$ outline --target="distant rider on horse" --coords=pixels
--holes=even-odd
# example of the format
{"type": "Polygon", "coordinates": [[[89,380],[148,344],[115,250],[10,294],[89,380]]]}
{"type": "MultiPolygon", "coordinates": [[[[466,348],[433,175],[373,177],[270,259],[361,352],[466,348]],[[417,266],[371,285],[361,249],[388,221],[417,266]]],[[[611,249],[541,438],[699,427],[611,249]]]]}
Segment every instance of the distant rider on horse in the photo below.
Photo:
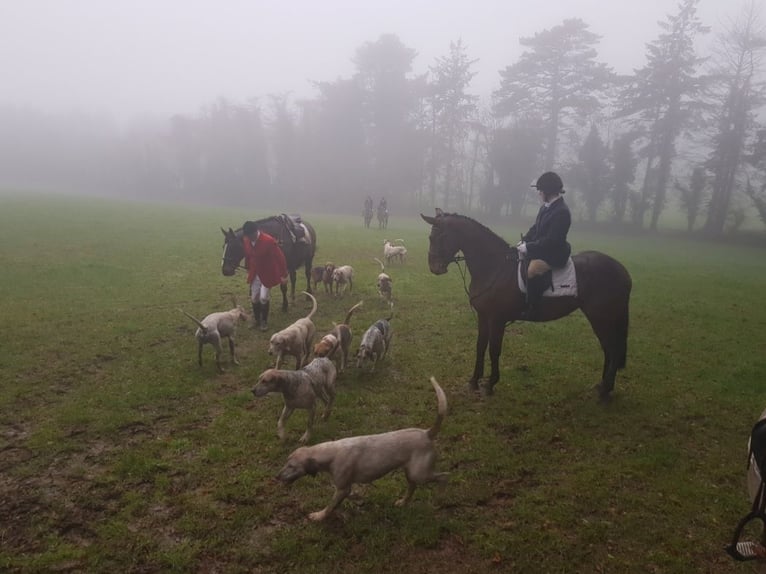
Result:
{"type": "Polygon", "coordinates": [[[565,192],[561,178],[555,172],[546,172],[531,186],[537,188],[540,198],[543,203],[538,212],[535,223],[523,237],[517,246],[519,254],[529,260],[527,275],[527,308],[520,318],[529,321],[537,320],[543,293],[549,285],[550,281],[549,271],[566,265],[571,252],[571,247],[567,240],[567,236],[571,223],[571,214],[562,196],[565,192]]]}

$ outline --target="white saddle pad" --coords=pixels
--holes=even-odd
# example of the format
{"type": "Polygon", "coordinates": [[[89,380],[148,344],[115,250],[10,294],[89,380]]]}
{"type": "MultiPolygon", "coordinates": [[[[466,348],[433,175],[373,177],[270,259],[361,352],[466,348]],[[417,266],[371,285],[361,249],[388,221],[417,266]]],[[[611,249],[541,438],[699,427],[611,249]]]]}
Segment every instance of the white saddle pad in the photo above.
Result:
{"type": "MultiPolygon", "coordinates": [[[[553,289],[549,288],[544,291],[543,296],[546,297],[577,296],[577,284],[575,267],[571,256],[564,267],[553,269],[552,279],[553,289]]],[[[526,286],[523,281],[521,272],[523,267],[520,263],[518,266],[518,284],[522,294],[527,292],[526,286]]]]}
{"type": "Polygon", "coordinates": [[[311,236],[307,227],[304,223],[300,223],[299,226],[303,229],[304,233],[304,239],[305,243],[310,244],[311,244],[311,236]]]}

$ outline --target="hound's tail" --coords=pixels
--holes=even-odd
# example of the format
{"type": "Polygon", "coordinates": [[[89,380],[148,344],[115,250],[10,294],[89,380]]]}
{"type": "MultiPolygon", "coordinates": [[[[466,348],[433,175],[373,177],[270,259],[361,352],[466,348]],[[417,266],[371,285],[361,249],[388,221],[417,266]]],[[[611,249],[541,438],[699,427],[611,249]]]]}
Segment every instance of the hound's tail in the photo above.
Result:
{"type": "Polygon", "coordinates": [[[438,405],[437,410],[437,416],[435,421],[431,428],[428,429],[427,434],[428,438],[432,440],[436,437],[441,427],[441,425],[447,413],[447,401],[446,396],[442,389],[434,377],[432,375],[430,381],[436,393],[438,405]]]}
{"type": "Polygon", "coordinates": [[[317,310],[317,301],[313,295],[305,291],[301,293],[311,298],[313,302],[313,306],[312,311],[308,314],[306,318],[309,319],[314,315],[317,310]]]}
{"type": "Polygon", "coordinates": [[[399,242],[403,245],[404,243],[404,239],[400,239],[402,238],[393,240],[393,242],[399,242]]]}
{"type": "Polygon", "coordinates": [[[201,330],[205,333],[207,333],[207,327],[204,326],[201,322],[201,321],[185,311],[181,309],[178,310],[180,311],[197,324],[201,330]]]}
{"type": "Polygon", "coordinates": [[[346,315],[344,322],[344,324],[349,325],[350,320],[352,316],[355,311],[356,310],[363,305],[363,301],[361,301],[355,305],[351,308],[349,310],[346,315]]]}
{"type": "Polygon", "coordinates": [[[376,257],[372,258],[381,265],[381,271],[385,271],[385,267],[383,262],[376,257]]]}
{"type": "Polygon", "coordinates": [[[390,306],[390,314],[388,318],[385,320],[389,321],[393,318],[394,312],[394,304],[392,300],[389,304],[390,306]]]}

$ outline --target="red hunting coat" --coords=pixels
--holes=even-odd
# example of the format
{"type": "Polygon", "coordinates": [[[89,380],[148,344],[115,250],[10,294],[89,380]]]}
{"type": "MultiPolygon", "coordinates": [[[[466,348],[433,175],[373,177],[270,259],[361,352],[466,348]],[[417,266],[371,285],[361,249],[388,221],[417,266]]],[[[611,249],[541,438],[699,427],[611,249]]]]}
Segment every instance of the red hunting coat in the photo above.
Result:
{"type": "Polygon", "coordinates": [[[248,237],[243,237],[246,265],[248,271],[247,282],[251,284],[257,274],[263,286],[270,288],[280,284],[282,278],[288,276],[287,264],[283,253],[276,240],[269,234],[260,231],[254,247],[248,237]]]}

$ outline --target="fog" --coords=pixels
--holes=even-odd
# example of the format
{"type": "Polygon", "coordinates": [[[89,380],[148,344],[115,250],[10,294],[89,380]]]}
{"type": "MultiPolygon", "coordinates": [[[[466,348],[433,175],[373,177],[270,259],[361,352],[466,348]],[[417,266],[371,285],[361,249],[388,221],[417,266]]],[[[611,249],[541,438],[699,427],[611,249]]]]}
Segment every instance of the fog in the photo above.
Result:
{"type": "MultiPolygon", "coordinates": [[[[516,0],[484,0],[477,2],[426,0],[359,1],[343,0],[246,1],[178,0],[115,2],[96,0],[30,0],[0,4],[0,103],[26,106],[56,112],[76,110],[123,121],[138,117],[191,113],[221,96],[236,101],[286,92],[301,97],[313,95],[313,82],[348,76],[353,72],[352,58],[357,47],[386,33],[396,34],[405,45],[416,50],[415,72],[425,73],[436,57],[446,54],[450,42],[461,38],[471,59],[478,59],[470,91],[488,97],[499,85],[498,71],[520,56],[519,39],[574,17],[582,18],[601,39],[600,58],[623,74],[645,62],[645,44],[658,35],[657,23],[677,7],[674,0],[548,0],[544,2],[523,2],[516,0]]],[[[723,0],[702,0],[697,8],[701,20],[712,27],[740,6],[723,0]]]]}
{"type": "Polygon", "coordinates": [[[766,225],[766,126],[764,113],[766,34],[761,14],[765,0],[746,0],[741,4],[719,0],[583,0],[444,2],[435,0],[258,2],[35,0],[0,3],[0,189],[61,191],[169,201],[202,202],[295,211],[318,209],[358,213],[365,196],[388,197],[392,215],[437,207],[486,216],[528,217],[538,203],[529,185],[541,172],[554,169],[563,176],[575,218],[592,223],[655,230],[669,225],[716,236],[766,225]]]}

